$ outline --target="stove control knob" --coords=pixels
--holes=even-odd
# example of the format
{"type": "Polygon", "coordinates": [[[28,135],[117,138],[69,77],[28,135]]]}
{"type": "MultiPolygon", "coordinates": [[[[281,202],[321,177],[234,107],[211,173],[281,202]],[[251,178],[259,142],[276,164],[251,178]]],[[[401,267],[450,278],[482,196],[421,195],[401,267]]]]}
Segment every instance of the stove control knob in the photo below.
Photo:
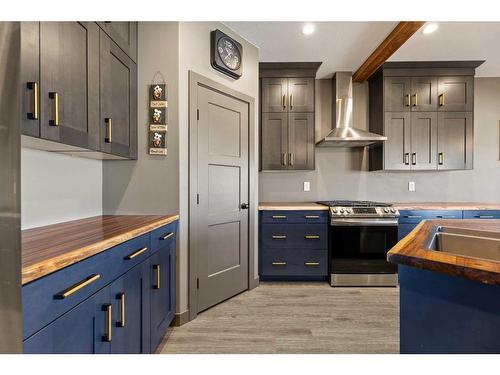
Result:
{"type": "Polygon", "coordinates": [[[342,215],[344,213],[344,209],[342,208],[340,208],[339,211],[342,215]]]}
{"type": "Polygon", "coordinates": [[[337,209],[336,208],[332,208],[332,213],[337,213],[337,209]]]}
{"type": "Polygon", "coordinates": [[[384,208],[384,212],[387,213],[389,213],[389,208],[384,208]]]}
{"type": "Polygon", "coordinates": [[[396,209],[394,208],[392,208],[390,209],[391,213],[395,213],[396,211],[396,209]]]}

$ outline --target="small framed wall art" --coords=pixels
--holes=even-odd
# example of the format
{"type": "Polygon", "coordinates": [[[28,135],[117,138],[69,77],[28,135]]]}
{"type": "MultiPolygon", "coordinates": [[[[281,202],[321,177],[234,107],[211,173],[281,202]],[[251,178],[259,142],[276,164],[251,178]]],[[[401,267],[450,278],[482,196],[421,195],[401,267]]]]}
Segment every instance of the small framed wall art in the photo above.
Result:
{"type": "Polygon", "coordinates": [[[149,145],[149,155],[167,155],[167,130],[168,106],[166,88],[166,84],[151,84],[149,90],[149,135],[148,139],[149,145]]]}

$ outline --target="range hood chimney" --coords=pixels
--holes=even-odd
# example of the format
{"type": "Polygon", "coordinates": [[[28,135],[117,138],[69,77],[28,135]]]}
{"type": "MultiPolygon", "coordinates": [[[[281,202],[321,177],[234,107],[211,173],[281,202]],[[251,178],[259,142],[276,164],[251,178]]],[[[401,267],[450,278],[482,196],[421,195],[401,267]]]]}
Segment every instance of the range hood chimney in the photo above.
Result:
{"type": "Polygon", "coordinates": [[[353,106],[352,83],[352,72],[336,72],[333,78],[332,97],[332,117],[334,129],[316,145],[320,147],[364,147],[371,144],[387,140],[387,137],[377,134],[358,129],[353,127],[353,106]]]}

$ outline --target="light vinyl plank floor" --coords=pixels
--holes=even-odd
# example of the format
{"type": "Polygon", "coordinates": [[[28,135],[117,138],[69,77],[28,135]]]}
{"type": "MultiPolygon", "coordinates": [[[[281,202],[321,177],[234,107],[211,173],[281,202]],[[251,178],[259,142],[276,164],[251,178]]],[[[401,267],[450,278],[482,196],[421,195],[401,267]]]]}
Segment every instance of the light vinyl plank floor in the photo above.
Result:
{"type": "Polygon", "coordinates": [[[162,344],[161,353],[302,353],[399,353],[399,288],[332,288],[326,283],[261,283],[260,286],[249,292],[245,292],[198,315],[198,318],[180,327],[173,328],[162,344]]]}

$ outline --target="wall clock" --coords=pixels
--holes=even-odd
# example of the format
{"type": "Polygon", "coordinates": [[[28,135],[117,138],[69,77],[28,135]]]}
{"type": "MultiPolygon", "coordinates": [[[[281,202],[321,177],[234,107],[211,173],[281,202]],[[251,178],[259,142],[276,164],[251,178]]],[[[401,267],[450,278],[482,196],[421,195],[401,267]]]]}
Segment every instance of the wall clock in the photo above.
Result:
{"type": "Polygon", "coordinates": [[[233,78],[238,79],[242,76],[242,54],[243,50],[241,44],[218,29],[211,32],[211,64],[213,68],[233,78]]]}

